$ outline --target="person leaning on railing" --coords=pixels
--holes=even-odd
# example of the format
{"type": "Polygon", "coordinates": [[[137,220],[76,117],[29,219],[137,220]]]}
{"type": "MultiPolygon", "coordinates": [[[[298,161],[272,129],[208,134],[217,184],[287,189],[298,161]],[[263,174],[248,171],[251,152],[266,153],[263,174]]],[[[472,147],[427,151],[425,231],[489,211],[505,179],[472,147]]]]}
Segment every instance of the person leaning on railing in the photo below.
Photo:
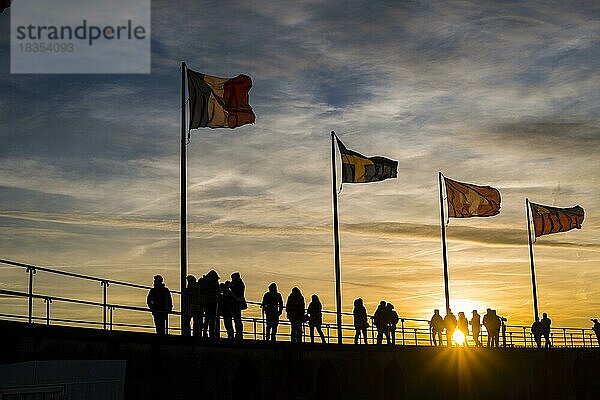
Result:
{"type": "Polygon", "coordinates": [[[172,312],[173,306],[172,299],[170,291],[163,282],[163,277],[157,274],[154,278],[154,286],[150,290],[147,297],[147,304],[151,311],[154,319],[157,335],[166,335],[167,321],[168,313],[172,312]]]}

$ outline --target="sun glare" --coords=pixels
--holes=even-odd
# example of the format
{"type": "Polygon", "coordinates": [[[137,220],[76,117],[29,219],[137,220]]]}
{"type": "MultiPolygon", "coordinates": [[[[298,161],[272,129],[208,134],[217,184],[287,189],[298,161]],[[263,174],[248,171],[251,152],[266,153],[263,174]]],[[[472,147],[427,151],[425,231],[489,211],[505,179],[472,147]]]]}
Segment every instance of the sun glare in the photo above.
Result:
{"type": "Polygon", "coordinates": [[[456,329],[453,335],[453,339],[457,345],[461,345],[461,346],[465,344],[465,337],[464,335],[461,331],[457,330],[456,329]]]}

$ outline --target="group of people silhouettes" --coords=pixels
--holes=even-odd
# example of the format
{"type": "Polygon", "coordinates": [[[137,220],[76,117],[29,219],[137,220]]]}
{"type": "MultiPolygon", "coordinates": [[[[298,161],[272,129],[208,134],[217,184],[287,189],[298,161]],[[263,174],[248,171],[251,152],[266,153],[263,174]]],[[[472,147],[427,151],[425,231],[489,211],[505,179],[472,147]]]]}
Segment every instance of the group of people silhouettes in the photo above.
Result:
{"type": "MultiPolygon", "coordinates": [[[[453,342],[457,344],[468,346],[469,325],[471,325],[471,334],[476,347],[482,347],[483,345],[480,340],[482,324],[486,329],[487,333],[487,347],[499,347],[499,341],[501,328],[505,333],[506,325],[505,326],[506,318],[498,316],[495,310],[488,308],[482,319],[477,310],[473,310],[471,319],[469,321],[461,310],[458,314],[458,319],[449,308],[447,314],[443,319],[438,309],[434,309],[434,313],[429,322],[433,344],[437,346],[443,346],[443,333],[446,332],[446,345],[451,347],[453,342]],[[454,334],[458,330],[462,335],[458,336],[461,340],[458,344],[454,334]]],[[[503,337],[505,343],[505,334],[503,337]]]]}
{"type": "Polygon", "coordinates": [[[551,335],[551,320],[548,316],[547,313],[543,313],[541,320],[533,322],[531,329],[537,348],[542,348],[542,336],[545,340],[545,348],[552,348],[551,335]]]}
{"type": "MultiPolygon", "coordinates": [[[[395,344],[395,334],[397,325],[399,321],[399,317],[392,304],[381,300],[373,316],[373,323],[377,330],[377,344],[383,344],[383,337],[385,337],[387,344],[395,344]]],[[[355,343],[358,341],[355,335],[355,343]]],[[[362,299],[358,299],[362,304],[362,299]]],[[[356,332],[358,335],[359,331],[356,332]]]]}
{"type": "MultiPolygon", "coordinates": [[[[243,339],[242,311],[248,307],[245,297],[245,285],[238,271],[231,274],[231,280],[219,283],[220,278],[216,271],[212,270],[198,279],[192,275],[188,275],[182,303],[183,320],[182,335],[209,338],[220,338],[220,320],[222,320],[228,339],[243,339]]],[[[302,343],[304,334],[303,327],[306,322],[310,330],[310,341],[314,343],[316,330],[323,344],[327,342],[322,330],[323,316],[323,307],[317,295],[313,294],[307,308],[303,295],[298,287],[293,287],[284,305],[283,296],[278,292],[276,283],[271,283],[260,304],[266,322],[265,337],[267,341],[275,341],[281,316],[284,310],[291,327],[290,340],[294,343],[302,343]]],[[[467,319],[463,311],[458,313],[458,319],[449,308],[445,317],[441,316],[439,310],[435,309],[429,323],[432,341],[435,346],[443,346],[443,333],[446,333],[446,345],[451,347],[453,342],[468,347],[469,324],[473,341],[478,348],[483,346],[480,339],[483,325],[487,332],[487,347],[500,347],[500,334],[502,330],[503,346],[506,347],[506,318],[497,315],[496,310],[488,308],[482,319],[477,310],[473,310],[471,318],[467,319]],[[457,330],[462,333],[457,341],[454,334],[457,330]]],[[[152,313],[157,334],[164,336],[167,332],[168,314],[172,312],[173,306],[171,293],[164,283],[161,275],[155,275],[154,283],[147,296],[147,304],[152,313]]],[[[400,319],[392,304],[381,300],[372,318],[372,322],[377,330],[377,344],[382,344],[385,336],[386,344],[394,344],[397,325],[400,319]]],[[[353,316],[355,333],[354,343],[359,344],[362,340],[367,344],[367,333],[369,326],[369,317],[361,297],[354,300],[353,316]]],[[[531,327],[531,332],[538,348],[542,348],[542,338],[546,339],[544,348],[552,348],[551,333],[551,319],[544,312],[541,320],[535,321],[531,327]]],[[[594,332],[600,346],[600,322],[596,319],[592,319],[594,332]]]]}
{"type": "MultiPolygon", "coordinates": [[[[186,277],[186,285],[184,292],[182,308],[183,317],[182,335],[189,336],[193,333],[194,336],[208,338],[220,338],[220,320],[221,318],[229,339],[243,339],[243,332],[242,311],[248,307],[245,297],[245,285],[238,271],[231,274],[231,280],[219,283],[220,278],[216,271],[212,270],[198,279],[191,274],[186,277]]],[[[150,291],[147,297],[147,304],[151,311],[154,319],[157,334],[164,335],[167,331],[167,317],[173,307],[171,294],[168,288],[164,285],[162,276],[156,275],[154,279],[154,286],[150,291]]]]}
{"type": "MultiPolygon", "coordinates": [[[[313,294],[307,309],[305,305],[305,300],[299,288],[293,287],[288,297],[285,304],[286,315],[290,323],[291,327],[290,339],[292,343],[301,343],[303,340],[303,327],[305,322],[308,322],[311,343],[314,343],[315,330],[319,335],[322,342],[326,343],[325,335],[322,330],[322,305],[317,295],[313,294]]],[[[276,283],[272,283],[268,286],[268,290],[264,295],[260,305],[264,313],[266,324],[266,340],[275,342],[279,323],[279,319],[283,312],[284,308],[282,295],[278,292],[276,283]]]]}
{"type": "MultiPolygon", "coordinates": [[[[392,304],[381,301],[376,310],[373,316],[373,323],[377,330],[377,344],[382,344],[384,336],[387,344],[395,344],[395,334],[397,325],[400,319],[392,304]]],[[[369,325],[367,311],[364,305],[362,297],[354,300],[353,317],[355,333],[354,340],[354,344],[359,344],[362,338],[365,344],[367,344],[367,333],[369,325]]]]}

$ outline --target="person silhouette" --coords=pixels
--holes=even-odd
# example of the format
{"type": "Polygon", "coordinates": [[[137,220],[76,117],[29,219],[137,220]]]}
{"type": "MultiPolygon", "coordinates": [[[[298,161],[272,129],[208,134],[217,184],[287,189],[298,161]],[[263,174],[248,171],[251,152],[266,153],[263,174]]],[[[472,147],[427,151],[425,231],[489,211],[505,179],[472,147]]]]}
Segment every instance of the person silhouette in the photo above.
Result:
{"type": "Polygon", "coordinates": [[[491,312],[490,329],[492,329],[491,333],[492,335],[492,347],[499,347],[499,340],[501,324],[501,318],[497,315],[497,311],[492,309],[491,312]]]}
{"type": "Polygon", "coordinates": [[[387,344],[390,344],[389,328],[388,315],[386,308],[386,301],[381,301],[379,305],[374,314],[374,323],[376,327],[378,332],[377,337],[377,344],[382,344],[383,340],[383,336],[385,335],[387,344]]]}
{"type": "Polygon", "coordinates": [[[311,343],[314,343],[314,333],[315,329],[316,329],[322,341],[322,343],[326,343],[325,337],[321,328],[322,324],[322,305],[317,295],[313,294],[311,297],[311,301],[307,309],[308,321],[310,329],[310,335],[311,343]]]}
{"type": "Polygon", "coordinates": [[[464,339],[464,345],[468,347],[468,338],[469,330],[468,326],[469,322],[466,318],[465,314],[462,311],[458,313],[458,317],[457,326],[459,331],[463,333],[464,339]]]}
{"type": "Polygon", "coordinates": [[[397,313],[394,308],[393,304],[389,303],[387,303],[386,308],[387,315],[388,325],[389,336],[392,344],[395,344],[395,335],[397,324],[399,321],[399,317],[397,313]]]}
{"type": "Polygon", "coordinates": [[[594,322],[592,329],[594,332],[596,336],[598,343],[599,347],[600,345],[600,323],[598,319],[591,319],[592,322],[594,322]]]}
{"type": "Polygon", "coordinates": [[[507,347],[506,338],[506,333],[507,325],[506,327],[507,318],[500,316],[498,317],[501,328],[502,336],[502,343],[503,343],[502,347],[506,348],[507,347]]]}
{"type": "Polygon", "coordinates": [[[282,314],[283,308],[283,302],[281,294],[277,291],[277,287],[276,283],[272,283],[268,286],[268,290],[264,295],[261,303],[261,307],[265,316],[266,322],[266,340],[275,342],[280,315],[282,314]]]}
{"type": "Polygon", "coordinates": [[[472,313],[472,317],[469,323],[472,327],[472,336],[476,347],[482,347],[479,337],[481,329],[481,322],[480,316],[477,311],[478,310],[473,310],[472,313]]]}
{"type": "Polygon", "coordinates": [[[196,294],[198,314],[199,318],[198,318],[200,325],[200,330],[199,335],[202,337],[207,337],[207,333],[204,329],[205,324],[206,320],[205,311],[205,306],[206,300],[205,302],[206,284],[206,275],[202,275],[202,277],[198,278],[196,285],[196,294]]]}
{"type": "Polygon", "coordinates": [[[234,304],[236,300],[230,288],[230,280],[220,284],[220,292],[218,302],[218,311],[220,316],[223,320],[223,322],[227,335],[228,339],[234,339],[234,331],[232,321],[233,316],[232,311],[234,304]]]}
{"type": "Polygon", "coordinates": [[[170,291],[163,282],[163,277],[157,274],[154,278],[153,286],[150,290],[147,297],[147,304],[152,313],[155,325],[156,333],[159,335],[166,335],[167,331],[167,324],[168,314],[172,311],[173,305],[170,291]]]}
{"type": "Polygon", "coordinates": [[[188,275],[186,278],[186,286],[183,291],[185,296],[182,296],[182,305],[183,325],[181,331],[182,336],[191,336],[191,329],[190,324],[192,319],[191,312],[192,297],[196,291],[196,278],[192,275],[188,275]]]}
{"type": "Polygon", "coordinates": [[[187,284],[185,289],[185,293],[183,307],[185,316],[184,325],[182,331],[182,335],[186,336],[190,336],[191,332],[191,328],[193,328],[193,336],[200,336],[202,328],[202,318],[200,314],[201,310],[199,306],[198,291],[198,285],[196,279],[193,275],[188,275],[186,278],[187,284]],[[190,323],[193,319],[193,324],[190,328],[190,323]]]}
{"type": "Polygon", "coordinates": [[[497,316],[495,314],[492,309],[488,308],[485,315],[483,317],[483,325],[485,326],[487,333],[487,347],[494,347],[495,337],[496,326],[498,322],[497,316]]]}
{"type": "Polygon", "coordinates": [[[231,274],[231,283],[230,287],[231,291],[235,298],[235,301],[232,306],[232,313],[235,329],[235,338],[239,340],[243,340],[243,332],[242,311],[248,308],[246,299],[245,298],[245,285],[241,277],[239,272],[235,272],[231,274]]]}
{"type": "Polygon", "coordinates": [[[447,309],[448,313],[447,314],[444,318],[444,324],[446,331],[447,346],[449,347],[452,346],[453,336],[457,325],[457,321],[456,316],[452,313],[451,309],[447,309]]]}
{"type": "Polygon", "coordinates": [[[360,342],[360,337],[362,333],[363,339],[365,344],[367,344],[367,328],[369,327],[368,320],[367,311],[363,304],[362,298],[358,298],[354,300],[354,307],[353,311],[355,334],[354,339],[354,343],[357,344],[360,342]]]}
{"type": "Polygon", "coordinates": [[[548,317],[547,313],[543,313],[542,318],[540,321],[541,327],[541,332],[545,339],[545,348],[551,348],[552,344],[550,340],[551,324],[551,319],[549,318],[548,317]]]}
{"type": "Polygon", "coordinates": [[[218,299],[220,291],[219,282],[218,282],[220,278],[215,270],[211,270],[204,276],[204,285],[203,289],[204,293],[204,312],[205,314],[203,330],[203,337],[219,338],[220,334],[220,328],[218,323],[217,325],[217,317],[218,299]]]}
{"type": "Polygon", "coordinates": [[[541,325],[541,322],[536,320],[537,321],[534,321],[531,327],[531,332],[534,338],[536,345],[538,349],[541,349],[541,343],[543,331],[543,329],[541,325]]]}
{"type": "Polygon", "coordinates": [[[429,322],[431,332],[434,346],[443,346],[442,335],[444,328],[444,321],[439,313],[439,309],[434,309],[434,313],[429,322]],[[437,336],[437,341],[436,339],[437,336]]]}
{"type": "Polygon", "coordinates": [[[302,327],[305,320],[305,302],[303,297],[299,288],[294,287],[287,299],[286,304],[286,313],[291,325],[291,336],[290,338],[292,343],[302,343],[302,327]]]}

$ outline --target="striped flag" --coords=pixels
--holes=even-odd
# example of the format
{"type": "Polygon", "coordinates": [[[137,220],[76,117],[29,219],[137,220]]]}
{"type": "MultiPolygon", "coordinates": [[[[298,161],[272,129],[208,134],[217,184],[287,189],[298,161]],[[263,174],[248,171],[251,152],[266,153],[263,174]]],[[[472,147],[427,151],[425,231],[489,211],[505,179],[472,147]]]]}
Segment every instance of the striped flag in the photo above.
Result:
{"type": "Polygon", "coordinates": [[[584,209],[579,205],[569,208],[559,208],[542,205],[530,202],[531,207],[536,238],[540,236],[554,233],[565,232],[575,228],[580,229],[584,219],[584,209]]]}

